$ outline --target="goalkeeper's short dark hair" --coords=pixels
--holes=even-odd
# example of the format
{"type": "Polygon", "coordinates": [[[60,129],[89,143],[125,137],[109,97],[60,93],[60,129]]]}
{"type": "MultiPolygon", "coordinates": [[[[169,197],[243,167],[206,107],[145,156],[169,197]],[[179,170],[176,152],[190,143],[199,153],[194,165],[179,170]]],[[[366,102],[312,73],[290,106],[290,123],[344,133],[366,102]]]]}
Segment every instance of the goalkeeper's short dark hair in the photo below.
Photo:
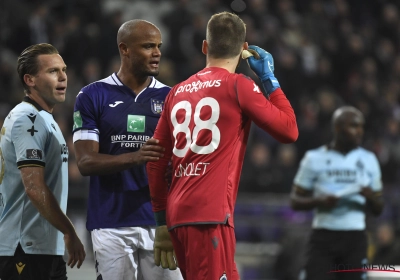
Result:
{"type": "Polygon", "coordinates": [[[208,55],[213,58],[231,58],[236,56],[240,54],[242,50],[242,47],[245,41],[246,33],[246,26],[242,19],[238,16],[232,13],[226,12],[222,12],[213,15],[208,22],[207,27],[207,31],[206,38],[208,45],[208,55]]]}

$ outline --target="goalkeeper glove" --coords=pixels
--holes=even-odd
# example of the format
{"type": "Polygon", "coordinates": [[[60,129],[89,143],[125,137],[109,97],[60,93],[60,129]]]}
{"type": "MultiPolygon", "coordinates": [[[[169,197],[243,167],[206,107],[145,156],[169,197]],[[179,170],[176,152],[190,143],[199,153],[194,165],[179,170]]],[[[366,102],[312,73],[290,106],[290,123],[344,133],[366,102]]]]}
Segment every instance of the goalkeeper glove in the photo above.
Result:
{"type": "Polygon", "coordinates": [[[246,59],[250,67],[256,74],[261,81],[264,89],[268,96],[274,91],[278,88],[280,88],[280,84],[273,74],[274,70],[274,61],[272,56],[270,53],[259,47],[254,45],[250,45],[248,50],[254,50],[259,54],[260,58],[256,59],[253,55],[246,59]]]}

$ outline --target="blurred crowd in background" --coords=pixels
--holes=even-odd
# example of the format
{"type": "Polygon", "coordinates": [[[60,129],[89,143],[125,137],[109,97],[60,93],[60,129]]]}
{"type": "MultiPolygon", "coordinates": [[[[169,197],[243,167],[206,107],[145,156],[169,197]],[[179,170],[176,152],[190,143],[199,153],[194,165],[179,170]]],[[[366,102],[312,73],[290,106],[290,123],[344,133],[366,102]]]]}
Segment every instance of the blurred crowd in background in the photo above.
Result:
{"type": "MultiPolygon", "coordinates": [[[[380,247],[393,247],[400,228],[400,126],[400,1],[392,0],[247,0],[243,1],[205,0],[5,0],[0,0],[0,125],[11,108],[21,101],[24,93],[16,72],[16,57],[28,46],[36,43],[47,42],[58,48],[68,67],[68,90],[65,104],[56,107],[54,114],[62,129],[69,144],[70,190],[69,209],[79,208],[86,209],[87,178],[82,177],[76,167],[71,136],[73,104],[80,87],[105,77],[119,70],[119,57],[116,39],[117,30],[124,21],[137,18],[146,19],[159,27],[162,33],[163,41],[159,80],[171,86],[187,78],[205,66],[205,57],[201,52],[201,45],[205,35],[207,21],[215,12],[230,11],[239,14],[247,26],[247,41],[265,49],[273,55],[275,62],[275,75],[295,110],[300,133],[298,141],[290,145],[282,145],[253,125],[241,180],[238,208],[243,207],[241,197],[264,197],[268,199],[287,197],[291,189],[292,181],[300,161],[306,150],[328,143],[332,136],[330,120],[333,112],[338,106],[345,104],[353,105],[362,111],[366,118],[365,134],[363,146],[376,154],[381,165],[386,207],[372,231],[376,247],[374,252],[380,252],[380,247]]],[[[243,61],[237,70],[259,81],[243,61]]],[[[252,241],[251,235],[243,235],[244,241],[252,241]]]]}

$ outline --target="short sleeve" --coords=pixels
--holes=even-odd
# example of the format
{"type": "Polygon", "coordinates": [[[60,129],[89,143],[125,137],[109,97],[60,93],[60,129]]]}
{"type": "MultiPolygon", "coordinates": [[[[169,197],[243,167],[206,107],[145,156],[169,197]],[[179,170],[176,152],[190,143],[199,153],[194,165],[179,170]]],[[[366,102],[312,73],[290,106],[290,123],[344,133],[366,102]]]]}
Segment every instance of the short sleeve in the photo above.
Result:
{"type": "Polygon", "coordinates": [[[83,129],[88,130],[97,130],[98,128],[96,114],[96,108],[95,103],[91,95],[85,92],[81,92],[76,96],[76,101],[74,106],[73,121],[74,125],[73,126],[73,132],[83,129]]]}
{"type": "Polygon", "coordinates": [[[162,146],[166,149],[165,154],[166,152],[168,156],[169,155],[169,151],[172,150],[172,141],[170,129],[169,124],[171,123],[169,115],[172,110],[171,106],[173,102],[172,98],[173,94],[175,91],[175,87],[174,87],[167,96],[165,100],[164,108],[162,112],[154,133],[154,138],[159,140],[162,146]]]}
{"type": "Polygon", "coordinates": [[[29,118],[24,116],[17,119],[14,123],[11,133],[11,137],[15,150],[17,164],[18,168],[29,166],[45,166],[46,158],[45,152],[45,147],[48,137],[48,130],[42,117],[38,114],[33,116],[32,113],[29,118]]]}
{"type": "Polygon", "coordinates": [[[313,168],[312,162],[312,158],[311,153],[307,152],[301,161],[300,166],[298,170],[294,179],[294,184],[303,188],[307,190],[312,190],[317,175],[315,170],[313,168]]]}
{"type": "Polygon", "coordinates": [[[379,163],[375,155],[371,153],[371,156],[369,161],[368,162],[367,173],[370,179],[371,189],[376,192],[378,192],[382,190],[381,170],[380,167],[379,163]]]}

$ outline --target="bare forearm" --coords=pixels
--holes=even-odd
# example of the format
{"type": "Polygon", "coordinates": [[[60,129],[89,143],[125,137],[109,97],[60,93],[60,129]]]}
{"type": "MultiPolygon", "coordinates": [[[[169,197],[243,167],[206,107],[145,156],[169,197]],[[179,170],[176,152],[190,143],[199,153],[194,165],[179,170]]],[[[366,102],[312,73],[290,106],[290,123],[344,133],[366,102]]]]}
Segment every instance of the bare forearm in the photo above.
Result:
{"type": "Polygon", "coordinates": [[[86,176],[91,175],[105,175],[115,173],[149,161],[156,161],[163,156],[164,148],[158,144],[158,140],[151,138],[144,143],[138,151],[116,155],[105,154],[99,152],[99,143],[95,141],[76,141],[74,144],[76,158],[78,167],[82,175],[86,176]]]}
{"type": "Polygon", "coordinates": [[[303,211],[311,210],[318,206],[318,203],[316,199],[312,197],[302,197],[294,195],[292,195],[291,198],[291,205],[292,209],[297,210],[305,210],[303,211]]]}
{"type": "Polygon", "coordinates": [[[26,192],[29,198],[32,203],[37,209],[40,214],[51,224],[65,235],[70,235],[75,234],[75,230],[71,222],[67,216],[63,212],[54,196],[51,192],[47,186],[43,186],[39,187],[35,186],[29,186],[26,188],[26,192]]]}
{"type": "Polygon", "coordinates": [[[369,187],[363,187],[360,192],[360,194],[364,196],[366,199],[366,206],[367,210],[371,211],[372,213],[373,214],[377,216],[380,215],[383,210],[384,204],[381,191],[375,192],[369,187]]]}
{"type": "MultiPolygon", "coordinates": [[[[69,256],[67,264],[71,266],[71,269],[76,263],[79,269],[85,257],[85,253],[83,245],[79,239],[71,222],[60,207],[59,203],[56,198],[47,185],[44,179],[45,170],[43,167],[33,166],[25,167],[20,169],[22,181],[24,185],[25,191],[31,202],[38,211],[40,215],[46,219],[51,225],[64,234],[64,240],[69,256]]],[[[58,170],[50,170],[47,172],[61,172],[58,170]]],[[[67,186],[61,186],[67,188],[67,186]]]]}
{"type": "Polygon", "coordinates": [[[369,199],[367,199],[367,207],[374,215],[378,216],[382,213],[384,205],[383,201],[381,197],[373,197],[369,199]]]}
{"type": "Polygon", "coordinates": [[[117,155],[112,155],[97,153],[88,154],[80,158],[77,164],[80,171],[83,176],[96,175],[105,175],[119,172],[127,169],[139,164],[135,155],[135,151],[130,153],[123,154],[117,155]]]}

